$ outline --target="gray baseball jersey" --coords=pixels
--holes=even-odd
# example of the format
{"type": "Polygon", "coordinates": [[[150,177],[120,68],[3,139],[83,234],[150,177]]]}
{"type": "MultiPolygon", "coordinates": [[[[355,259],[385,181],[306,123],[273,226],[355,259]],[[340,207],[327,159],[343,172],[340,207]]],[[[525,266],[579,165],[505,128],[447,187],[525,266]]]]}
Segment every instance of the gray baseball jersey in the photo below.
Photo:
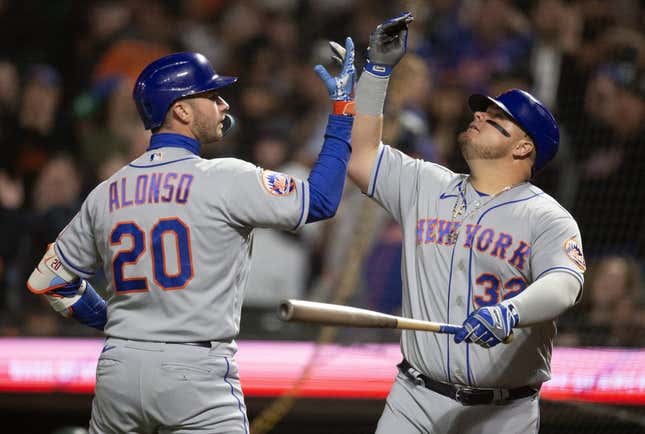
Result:
{"type": "MultiPolygon", "coordinates": [[[[401,225],[403,232],[402,279],[403,285],[402,315],[418,319],[461,324],[472,311],[482,306],[493,305],[516,295],[534,281],[550,272],[559,271],[570,273],[582,283],[585,268],[578,226],[570,214],[552,198],[528,182],[513,187],[498,195],[488,196],[478,193],[468,181],[468,175],[457,174],[439,165],[414,159],[386,145],[380,145],[367,194],[388,210],[401,225]]],[[[403,355],[416,368],[437,380],[480,387],[518,387],[526,385],[538,385],[550,378],[550,360],[555,323],[550,322],[516,330],[513,343],[486,349],[477,345],[455,344],[452,336],[425,332],[403,331],[401,343],[403,355]]]]}
{"type": "Polygon", "coordinates": [[[127,339],[168,342],[213,341],[229,340],[238,334],[242,300],[249,267],[253,227],[270,227],[295,230],[306,222],[309,204],[307,183],[284,174],[263,170],[249,163],[235,159],[202,159],[185,149],[167,147],[148,151],[95,188],[86,199],[80,211],[56,240],[57,253],[66,266],[82,277],[90,277],[101,263],[108,281],[108,319],[105,329],[107,335],[127,339]]]}

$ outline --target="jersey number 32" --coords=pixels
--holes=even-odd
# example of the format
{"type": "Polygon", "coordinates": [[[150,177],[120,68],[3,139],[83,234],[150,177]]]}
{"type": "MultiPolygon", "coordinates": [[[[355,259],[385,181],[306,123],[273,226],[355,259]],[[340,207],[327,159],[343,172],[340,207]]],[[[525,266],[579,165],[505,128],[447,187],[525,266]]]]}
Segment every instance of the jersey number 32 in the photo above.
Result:
{"type": "Polygon", "coordinates": [[[113,280],[116,294],[122,294],[128,292],[139,292],[148,290],[148,278],[144,276],[136,277],[125,277],[125,266],[137,264],[146,253],[148,246],[151,253],[152,275],[155,283],[164,290],[172,290],[183,289],[194,276],[189,231],[188,226],[180,219],[176,217],[158,219],[151,229],[149,235],[149,247],[146,242],[146,232],[133,221],[119,222],[112,231],[110,237],[110,245],[119,246],[126,244],[125,239],[130,237],[130,243],[117,251],[112,261],[113,280]],[[173,237],[175,244],[175,255],[176,265],[172,273],[167,270],[167,258],[167,243],[172,241],[173,237]]]}

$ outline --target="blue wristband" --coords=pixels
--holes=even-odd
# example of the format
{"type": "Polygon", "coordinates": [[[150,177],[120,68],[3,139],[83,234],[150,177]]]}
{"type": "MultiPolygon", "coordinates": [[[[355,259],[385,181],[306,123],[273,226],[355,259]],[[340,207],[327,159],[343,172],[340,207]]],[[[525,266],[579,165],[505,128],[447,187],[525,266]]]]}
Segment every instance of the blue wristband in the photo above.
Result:
{"type": "Polygon", "coordinates": [[[86,282],[86,289],[78,301],[71,306],[72,317],[81,323],[88,326],[102,331],[104,328],[107,321],[107,304],[88,282],[86,282]]]}
{"type": "Polygon", "coordinates": [[[376,64],[368,61],[364,66],[364,70],[370,72],[370,73],[379,77],[389,77],[391,74],[394,66],[376,64]]]}

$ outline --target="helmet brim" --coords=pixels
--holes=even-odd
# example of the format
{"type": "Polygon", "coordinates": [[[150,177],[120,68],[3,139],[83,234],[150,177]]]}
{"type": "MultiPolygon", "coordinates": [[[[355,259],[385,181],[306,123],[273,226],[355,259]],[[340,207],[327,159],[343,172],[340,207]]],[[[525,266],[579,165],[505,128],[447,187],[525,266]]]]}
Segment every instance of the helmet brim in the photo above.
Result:
{"type": "Polygon", "coordinates": [[[234,83],[238,80],[238,77],[226,76],[214,75],[211,79],[205,82],[197,88],[193,89],[193,91],[177,97],[173,102],[186,98],[196,97],[202,94],[216,90],[230,85],[234,83]]]}
{"type": "Polygon", "coordinates": [[[511,120],[517,124],[519,124],[518,120],[514,117],[510,111],[504,104],[497,100],[489,96],[484,95],[480,94],[474,94],[469,97],[468,102],[471,111],[476,112],[476,111],[485,112],[490,105],[494,105],[501,109],[511,120]]]}
{"type": "Polygon", "coordinates": [[[238,77],[229,76],[225,76],[215,75],[211,80],[211,89],[216,89],[228,86],[234,83],[238,80],[238,77]]]}

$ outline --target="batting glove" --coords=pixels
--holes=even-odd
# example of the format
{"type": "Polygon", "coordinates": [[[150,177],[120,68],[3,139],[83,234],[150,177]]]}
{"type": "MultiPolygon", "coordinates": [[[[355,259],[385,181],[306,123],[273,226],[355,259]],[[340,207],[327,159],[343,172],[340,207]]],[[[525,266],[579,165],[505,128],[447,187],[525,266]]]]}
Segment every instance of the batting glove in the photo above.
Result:
{"type": "Polygon", "coordinates": [[[514,305],[507,301],[500,304],[480,308],[469,315],[463,323],[462,328],[454,337],[455,344],[464,341],[471,343],[475,343],[485,348],[490,348],[502,342],[508,342],[513,329],[519,322],[519,315],[514,305]]]}
{"type": "Polygon", "coordinates": [[[349,101],[353,100],[354,94],[354,85],[356,81],[356,72],[354,64],[354,44],[352,38],[348,37],[345,42],[345,48],[334,42],[329,43],[334,55],[332,58],[341,65],[341,72],[336,76],[332,76],[323,65],[317,65],[313,68],[316,73],[323,81],[332,101],[349,101]]]}
{"type": "Polygon", "coordinates": [[[390,75],[394,66],[399,62],[406,53],[407,47],[408,25],[413,19],[411,12],[405,12],[400,15],[390,19],[379,25],[371,35],[367,55],[367,62],[364,68],[367,71],[377,76],[386,77],[390,75]]]}

